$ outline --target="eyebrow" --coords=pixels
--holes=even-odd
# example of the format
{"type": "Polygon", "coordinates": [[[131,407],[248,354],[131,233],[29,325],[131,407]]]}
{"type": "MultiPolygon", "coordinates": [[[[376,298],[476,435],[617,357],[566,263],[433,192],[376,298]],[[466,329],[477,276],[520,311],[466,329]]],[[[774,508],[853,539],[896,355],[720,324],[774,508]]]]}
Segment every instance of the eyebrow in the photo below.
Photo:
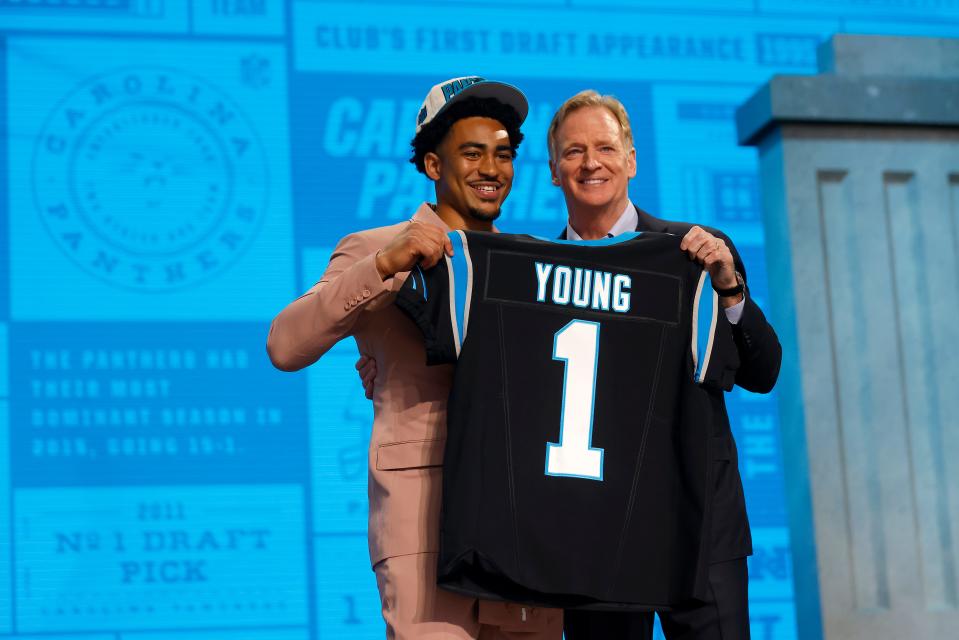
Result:
{"type": "MultiPolygon", "coordinates": [[[[572,142],[561,148],[560,151],[564,151],[575,148],[584,148],[591,145],[583,142],[577,141],[576,142],[572,142]]],[[[596,140],[594,146],[614,146],[618,140],[612,139],[599,139],[601,140],[596,140]]]]}
{"type": "MultiPolygon", "coordinates": [[[[488,145],[484,143],[468,141],[461,144],[458,148],[461,150],[469,148],[476,148],[482,150],[488,149],[488,145]]],[[[494,147],[495,150],[511,150],[513,149],[512,145],[506,144],[499,144],[494,147]]]]}

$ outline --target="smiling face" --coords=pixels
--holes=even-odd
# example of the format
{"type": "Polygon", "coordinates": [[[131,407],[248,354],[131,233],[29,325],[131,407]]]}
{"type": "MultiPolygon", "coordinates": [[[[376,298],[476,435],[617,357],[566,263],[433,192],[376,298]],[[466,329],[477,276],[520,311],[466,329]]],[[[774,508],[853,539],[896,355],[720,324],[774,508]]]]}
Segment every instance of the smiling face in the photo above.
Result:
{"type": "Polygon", "coordinates": [[[437,201],[437,213],[450,227],[488,230],[499,215],[501,206],[510,190],[513,177],[513,152],[505,127],[495,119],[483,117],[467,117],[456,121],[434,153],[428,153],[424,158],[425,173],[435,182],[437,201]]]}
{"type": "Polygon", "coordinates": [[[555,137],[554,158],[549,162],[553,180],[562,190],[571,215],[577,212],[598,214],[609,213],[619,214],[625,207],[628,200],[628,181],[636,175],[635,149],[627,146],[620,124],[609,110],[600,106],[589,106],[572,111],[557,129],[555,137]]]}

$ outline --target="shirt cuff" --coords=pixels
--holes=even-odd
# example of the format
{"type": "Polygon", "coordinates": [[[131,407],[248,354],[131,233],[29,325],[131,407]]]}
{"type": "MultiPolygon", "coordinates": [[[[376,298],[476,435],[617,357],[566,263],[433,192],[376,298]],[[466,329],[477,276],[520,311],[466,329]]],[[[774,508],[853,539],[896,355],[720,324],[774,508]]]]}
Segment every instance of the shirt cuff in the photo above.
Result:
{"type": "Polygon", "coordinates": [[[741,319],[745,302],[745,295],[740,302],[730,307],[724,309],[728,321],[732,324],[738,324],[741,319]]]}

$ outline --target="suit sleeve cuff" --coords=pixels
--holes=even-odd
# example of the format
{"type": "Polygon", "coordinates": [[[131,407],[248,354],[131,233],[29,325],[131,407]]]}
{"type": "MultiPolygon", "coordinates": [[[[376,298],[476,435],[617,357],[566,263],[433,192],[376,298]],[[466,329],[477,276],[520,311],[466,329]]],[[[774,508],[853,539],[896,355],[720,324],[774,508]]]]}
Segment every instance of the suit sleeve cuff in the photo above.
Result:
{"type": "Polygon", "coordinates": [[[369,305],[369,309],[378,309],[383,305],[392,302],[392,294],[400,291],[410,272],[399,272],[383,280],[375,266],[375,253],[358,260],[354,267],[354,287],[350,287],[350,295],[355,296],[355,303],[362,306],[369,305]]]}

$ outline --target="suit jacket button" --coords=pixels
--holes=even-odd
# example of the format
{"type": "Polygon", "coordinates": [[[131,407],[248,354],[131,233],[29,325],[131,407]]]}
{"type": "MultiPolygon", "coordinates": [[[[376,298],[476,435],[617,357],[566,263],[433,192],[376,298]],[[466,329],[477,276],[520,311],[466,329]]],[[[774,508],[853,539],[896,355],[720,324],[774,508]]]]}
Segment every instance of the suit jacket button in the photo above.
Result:
{"type": "Polygon", "coordinates": [[[371,294],[371,292],[369,289],[365,289],[363,292],[363,296],[364,298],[368,298],[371,294]]]}
{"type": "Polygon", "coordinates": [[[351,308],[351,304],[348,302],[347,301],[344,305],[344,310],[348,310],[347,311],[351,308]]]}

